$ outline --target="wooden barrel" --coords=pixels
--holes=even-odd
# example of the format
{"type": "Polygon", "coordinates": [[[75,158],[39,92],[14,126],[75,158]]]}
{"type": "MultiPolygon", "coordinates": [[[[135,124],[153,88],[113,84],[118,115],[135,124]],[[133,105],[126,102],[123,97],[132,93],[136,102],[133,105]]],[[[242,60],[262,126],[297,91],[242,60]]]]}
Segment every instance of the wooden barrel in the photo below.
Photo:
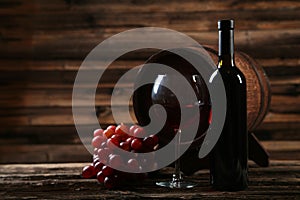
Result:
{"type": "MultiPolygon", "coordinates": [[[[249,158],[255,162],[260,166],[268,166],[269,162],[268,158],[268,154],[256,138],[251,132],[261,123],[269,108],[271,96],[269,81],[262,67],[249,56],[243,52],[235,51],[235,62],[237,67],[242,71],[246,78],[247,90],[247,120],[249,135],[248,145],[249,147],[249,158]]],[[[200,169],[204,168],[208,168],[208,158],[200,159],[198,157],[198,153],[199,149],[193,147],[198,147],[202,144],[205,133],[208,127],[206,120],[200,120],[198,132],[196,138],[200,138],[200,140],[196,139],[188,150],[184,154],[181,158],[181,161],[186,164],[182,166],[182,171],[186,174],[191,174],[200,169]]],[[[147,113],[152,104],[151,101],[151,92],[154,85],[148,84],[136,89],[133,95],[133,103],[135,115],[140,125],[144,126],[151,122],[147,113]]],[[[193,66],[181,57],[169,51],[161,51],[150,57],[146,63],[157,63],[169,66],[177,70],[184,75],[189,75],[194,73],[198,73],[193,66]]],[[[187,48],[188,53],[196,52],[201,54],[205,51],[211,56],[216,66],[218,59],[218,51],[216,46],[205,46],[206,49],[193,47],[187,48]]],[[[153,74],[160,72],[150,72],[154,70],[146,67],[142,67],[139,72],[136,81],[136,83],[147,77],[148,80],[157,77],[153,74]]],[[[170,127],[166,126],[158,133],[162,145],[168,143],[173,136],[165,134],[171,132],[170,127]]],[[[201,119],[209,118],[208,115],[201,113],[201,119]]]]}
{"type": "MultiPolygon", "coordinates": [[[[236,65],[242,72],[246,76],[247,92],[247,108],[248,130],[253,131],[262,121],[267,113],[269,108],[271,98],[271,94],[269,81],[262,67],[252,58],[246,54],[239,51],[235,51],[235,61],[236,65]]],[[[205,46],[206,51],[208,52],[217,65],[218,59],[218,48],[214,46],[205,46]]]]}

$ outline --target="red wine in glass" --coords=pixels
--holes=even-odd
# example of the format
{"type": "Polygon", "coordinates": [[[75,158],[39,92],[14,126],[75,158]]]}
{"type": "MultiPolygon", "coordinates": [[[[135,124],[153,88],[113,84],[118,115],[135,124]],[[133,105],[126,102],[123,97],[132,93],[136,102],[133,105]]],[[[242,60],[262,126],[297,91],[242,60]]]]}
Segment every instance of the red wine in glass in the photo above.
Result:
{"type": "MultiPolygon", "coordinates": [[[[208,121],[211,105],[210,107],[209,95],[204,81],[200,75],[190,75],[185,77],[193,90],[187,90],[186,87],[180,84],[178,76],[184,76],[182,75],[167,74],[157,75],[152,91],[151,98],[153,104],[159,104],[164,107],[167,117],[165,125],[174,131],[171,133],[165,133],[168,139],[170,135],[180,134],[184,131],[186,134],[188,131],[190,126],[198,123],[200,128],[205,129],[198,133],[205,133],[204,132],[209,125],[208,121]],[[177,92],[176,94],[181,96],[181,107],[177,96],[166,86],[177,87],[177,92]],[[185,113],[185,116],[181,122],[181,113],[182,109],[185,113]],[[196,96],[196,100],[192,97],[196,96]]],[[[172,180],[168,182],[157,182],[156,185],[173,188],[190,188],[195,187],[196,183],[184,181],[180,169],[180,160],[177,159],[175,163],[175,171],[172,180]]],[[[182,141],[180,135],[175,138],[175,157],[179,159],[180,145],[193,143],[194,140],[197,140],[198,134],[193,141],[182,141]]],[[[159,121],[162,116],[161,110],[154,110],[159,121]]]]}

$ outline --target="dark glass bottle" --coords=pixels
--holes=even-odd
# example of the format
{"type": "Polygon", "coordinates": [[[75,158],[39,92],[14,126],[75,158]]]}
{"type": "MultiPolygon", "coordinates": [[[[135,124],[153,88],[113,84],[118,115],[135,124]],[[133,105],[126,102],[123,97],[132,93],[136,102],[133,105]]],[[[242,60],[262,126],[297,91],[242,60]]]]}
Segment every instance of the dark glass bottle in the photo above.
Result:
{"type": "Polygon", "coordinates": [[[223,129],[219,139],[212,151],[210,155],[210,164],[211,184],[216,190],[233,191],[242,190],[248,187],[248,176],[247,172],[248,168],[247,162],[248,158],[247,125],[246,84],[245,78],[241,71],[235,66],[234,57],[234,20],[218,20],[219,40],[219,58],[217,75],[221,75],[225,87],[227,102],[227,106],[226,117],[223,129]]]}

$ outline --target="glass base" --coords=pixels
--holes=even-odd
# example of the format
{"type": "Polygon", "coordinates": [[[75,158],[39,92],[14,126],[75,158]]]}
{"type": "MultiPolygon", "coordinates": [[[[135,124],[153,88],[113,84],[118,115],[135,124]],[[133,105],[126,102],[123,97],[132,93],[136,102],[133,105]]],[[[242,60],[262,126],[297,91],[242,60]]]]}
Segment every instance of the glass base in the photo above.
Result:
{"type": "Polygon", "coordinates": [[[185,181],[171,181],[167,182],[156,182],[156,185],[163,187],[174,188],[192,188],[196,186],[197,184],[197,183],[185,181]]]}

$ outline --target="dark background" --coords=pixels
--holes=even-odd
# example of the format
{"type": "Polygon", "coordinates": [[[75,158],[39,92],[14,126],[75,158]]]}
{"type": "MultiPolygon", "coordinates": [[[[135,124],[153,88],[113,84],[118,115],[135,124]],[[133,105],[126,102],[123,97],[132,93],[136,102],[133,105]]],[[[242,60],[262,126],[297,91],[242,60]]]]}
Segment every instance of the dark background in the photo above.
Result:
{"type": "MultiPolygon", "coordinates": [[[[75,130],[72,114],[72,88],[78,68],[85,57],[95,46],[105,39],[119,32],[133,28],[152,26],[170,28],[184,33],[195,39],[201,44],[216,45],[218,37],[216,23],[218,19],[229,18],[235,19],[236,23],[235,39],[236,49],[245,52],[254,58],[262,65],[270,79],[272,94],[270,111],[255,133],[263,141],[263,145],[271,152],[271,159],[300,159],[300,99],[299,94],[300,74],[300,2],[298,1],[221,0],[204,1],[188,0],[184,1],[176,0],[161,1],[149,0],[92,0],[88,1],[80,0],[51,0],[47,1],[13,0],[0,0],[0,163],[91,161],[91,157],[82,145],[75,130]]],[[[113,120],[109,109],[110,97],[115,79],[129,69],[147,58],[147,53],[143,52],[122,59],[111,66],[103,80],[103,88],[97,93],[96,104],[101,124],[112,124],[113,120]]],[[[89,126],[89,120],[82,104],[82,124],[89,126]]],[[[125,85],[120,91],[125,93],[131,85],[125,85]]]]}

